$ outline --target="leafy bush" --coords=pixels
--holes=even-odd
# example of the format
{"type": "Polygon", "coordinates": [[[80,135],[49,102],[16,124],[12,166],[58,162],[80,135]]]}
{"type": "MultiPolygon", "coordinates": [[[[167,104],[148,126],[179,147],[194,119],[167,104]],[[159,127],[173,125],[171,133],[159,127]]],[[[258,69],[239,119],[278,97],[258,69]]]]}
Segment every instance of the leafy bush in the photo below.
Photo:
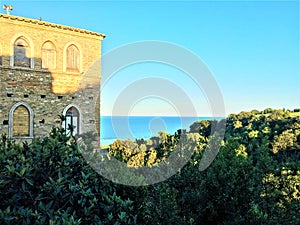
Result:
{"type": "MultiPolygon", "coordinates": [[[[17,144],[3,136],[0,142],[0,191],[1,195],[0,210],[0,224],[150,224],[192,224],[248,225],[264,224],[268,225],[299,224],[300,198],[300,121],[299,114],[286,110],[267,109],[260,112],[256,110],[229,115],[226,121],[227,126],[224,140],[217,156],[211,165],[204,171],[199,171],[199,163],[209,139],[209,132],[217,121],[196,121],[189,132],[184,133],[184,137],[198,140],[194,154],[186,165],[168,180],[154,185],[135,187],[115,184],[101,177],[87,163],[82,157],[90,154],[96,158],[98,153],[93,151],[92,134],[84,136],[84,152],[80,151],[74,141],[65,135],[62,129],[54,128],[48,137],[21,145],[17,144]]],[[[109,147],[110,154],[126,164],[133,170],[142,166],[151,166],[155,168],[156,164],[166,159],[174,150],[180,136],[179,131],[173,135],[161,132],[158,137],[147,140],[127,141],[118,141],[109,147]]],[[[128,173],[126,179],[137,179],[138,183],[143,184],[144,176],[135,177],[128,173]]],[[[120,168],[113,168],[113,173],[117,173],[120,168]]]]}
{"type": "Polygon", "coordinates": [[[131,206],[134,203],[129,199],[123,199],[116,194],[116,189],[114,185],[100,176],[88,166],[79,151],[76,144],[67,137],[62,129],[53,128],[49,137],[39,140],[34,140],[32,144],[25,143],[21,146],[3,136],[0,145],[1,174],[0,183],[0,191],[2,200],[0,203],[0,224],[113,224],[135,224],[136,216],[131,206]]]}

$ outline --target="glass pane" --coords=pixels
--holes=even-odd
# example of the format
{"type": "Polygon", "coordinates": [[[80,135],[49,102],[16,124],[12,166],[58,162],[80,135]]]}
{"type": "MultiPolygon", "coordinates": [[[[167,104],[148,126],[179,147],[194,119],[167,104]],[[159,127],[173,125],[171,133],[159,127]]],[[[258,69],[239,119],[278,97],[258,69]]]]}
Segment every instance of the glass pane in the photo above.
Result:
{"type": "Polygon", "coordinates": [[[78,117],[75,117],[74,115],[73,120],[73,126],[74,130],[73,135],[76,135],[78,132],[78,117]]]}

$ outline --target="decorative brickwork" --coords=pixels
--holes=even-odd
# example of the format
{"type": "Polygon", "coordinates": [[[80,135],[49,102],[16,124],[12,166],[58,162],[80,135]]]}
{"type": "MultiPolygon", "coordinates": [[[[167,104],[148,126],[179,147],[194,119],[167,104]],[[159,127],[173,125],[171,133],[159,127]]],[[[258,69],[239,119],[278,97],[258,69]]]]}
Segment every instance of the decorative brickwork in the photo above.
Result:
{"type": "Polygon", "coordinates": [[[6,133],[12,138],[26,138],[41,137],[48,134],[53,126],[60,126],[59,115],[69,112],[80,112],[77,120],[73,120],[76,126],[76,132],[80,133],[98,130],[100,113],[99,96],[100,74],[101,65],[92,65],[101,58],[101,43],[105,35],[84,30],[25,18],[0,14],[0,133],[6,133]],[[70,105],[75,107],[70,109],[70,105]]]}

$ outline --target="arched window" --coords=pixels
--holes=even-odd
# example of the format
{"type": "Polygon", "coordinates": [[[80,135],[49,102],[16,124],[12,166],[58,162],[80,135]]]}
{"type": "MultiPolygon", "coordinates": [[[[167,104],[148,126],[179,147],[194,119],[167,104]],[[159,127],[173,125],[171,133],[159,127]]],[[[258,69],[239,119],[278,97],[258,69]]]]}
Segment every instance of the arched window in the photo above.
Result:
{"type": "Polygon", "coordinates": [[[72,105],[70,105],[64,110],[63,115],[65,116],[65,120],[62,125],[65,130],[67,135],[75,135],[80,133],[80,112],[76,106],[72,105]]]}
{"type": "Polygon", "coordinates": [[[66,71],[69,72],[80,72],[80,53],[78,48],[73,44],[72,44],[67,48],[66,53],[66,71]]]}
{"type": "Polygon", "coordinates": [[[2,48],[0,44],[0,65],[2,65],[2,48]]]}
{"type": "Polygon", "coordinates": [[[30,125],[29,112],[27,108],[25,106],[21,105],[14,110],[13,115],[13,135],[14,137],[18,137],[29,136],[30,125]]]}
{"type": "Polygon", "coordinates": [[[28,137],[32,138],[33,136],[33,112],[31,108],[25,103],[16,103],[11,109],[9,115],[9,136],[12,138],[17,137],[15,138],[22,137],[20,138],[28,137]]]}
{"type": "Polygon", "coordinates": [[[26,38],[21,37],[16,40],[14,44],[14,66],[25,67],[30,67],[30,62],[31,64],[30,57],[30,47],[28,43],[25,39],[26,38]]]}
{"type": "Polygon", "coordinates": [[[53,43],[49,41],[48,41],[44,43],[42,47],[42,68],[49,69],[55,69],[56,67],[56,49],[53,43]]]}

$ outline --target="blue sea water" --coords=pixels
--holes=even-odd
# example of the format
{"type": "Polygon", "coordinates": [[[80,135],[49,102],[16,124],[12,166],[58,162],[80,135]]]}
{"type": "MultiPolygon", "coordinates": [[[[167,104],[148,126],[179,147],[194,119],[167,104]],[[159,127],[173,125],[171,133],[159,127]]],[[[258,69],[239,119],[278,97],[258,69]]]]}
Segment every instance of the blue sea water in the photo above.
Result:
{"type": "Polygon", "coordinates": [[[125,140],[129,139],[132,140],[140,139],[142,138],[147,139],[154,136],[157,136],[159,131],[164,131],[168,133],[173,134],[179,129],[185,129],[189,132],[189,128],[196,120],[210,120],[215,118],[209,117],[181,117],[159,116],[100,116],[100,133],[101,145],[107,145],[113,143],[116,139],[125,140]]]}

